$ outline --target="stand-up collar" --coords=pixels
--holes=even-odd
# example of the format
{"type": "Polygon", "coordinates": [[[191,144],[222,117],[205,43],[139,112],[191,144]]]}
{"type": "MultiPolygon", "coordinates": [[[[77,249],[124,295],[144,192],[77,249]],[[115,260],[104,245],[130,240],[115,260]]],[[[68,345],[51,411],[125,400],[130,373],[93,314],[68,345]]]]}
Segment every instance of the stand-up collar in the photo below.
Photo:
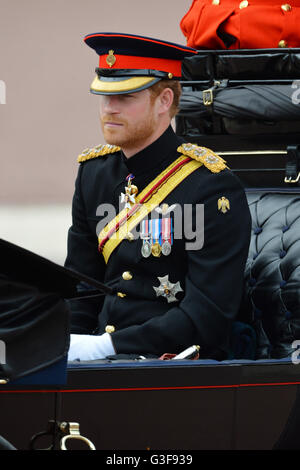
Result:
{"type": "Polygon", "coordinates": [[[129,171],[135,175],[145,173],[161,165],[162,162],[167,162],[173,160],[175,151],[181,144],[183,140],[176,135],[171,126],[168,127],[168,128],[157,140],[141,151],[129,158],[127,158],[122,152],[122,159],[129,171]]]}

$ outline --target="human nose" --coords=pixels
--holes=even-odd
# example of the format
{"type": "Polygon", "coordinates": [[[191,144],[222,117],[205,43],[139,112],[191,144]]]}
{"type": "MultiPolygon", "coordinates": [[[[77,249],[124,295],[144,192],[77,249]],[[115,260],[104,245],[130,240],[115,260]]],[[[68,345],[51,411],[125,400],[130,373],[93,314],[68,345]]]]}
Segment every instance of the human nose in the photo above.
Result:
{"type": "Polygon", "coordinates": [[[100,106],[103,113],[110,114],[115,114],[119,113],[118,100],[116,99],[117,97],[110,95],[103,95],[105,96],[101,96],[100,106]]]}

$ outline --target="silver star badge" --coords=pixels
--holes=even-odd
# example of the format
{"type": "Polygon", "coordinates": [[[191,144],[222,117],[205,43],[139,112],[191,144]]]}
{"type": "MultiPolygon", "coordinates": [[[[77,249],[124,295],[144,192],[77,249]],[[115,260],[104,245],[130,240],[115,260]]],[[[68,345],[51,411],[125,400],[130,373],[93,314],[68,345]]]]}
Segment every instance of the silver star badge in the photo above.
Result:
{"type": "Polygon", "coordinates": [[[163,277],[157,277],[160,282],[160,283],[159,287],[153,287],[156,293],[156,296],[162,296],[167,299],[168,303],[178,301],[177,297],[176,299],[176,294],[179,292],[183,292],[183,290],[180,285],[179,281],[174,284],[169,281],[169,275],[167,275],[163,277]]]}
{"type": "Polygon", "coordinates": [[[131,209],[131,206],[135,204],[135,194],[130,194],[126,187],[125,190],[125,194],[123,193],[121,193],[121,203],[125,203],[124,209],[125,208],[131,209]]]}

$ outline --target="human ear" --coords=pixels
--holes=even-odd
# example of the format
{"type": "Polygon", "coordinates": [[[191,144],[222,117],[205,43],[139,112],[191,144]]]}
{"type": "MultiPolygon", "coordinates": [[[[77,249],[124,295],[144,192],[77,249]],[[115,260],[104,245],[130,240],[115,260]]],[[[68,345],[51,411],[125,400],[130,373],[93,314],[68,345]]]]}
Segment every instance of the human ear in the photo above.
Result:
{"type": "Polygon", "coordinates": [[[160,102],[159,111],[162,113],[168,112],[170,108],[172,105],[174,97],[174,93],[172,89],[170,88],[164,88],[159,96],[159,104],[160,102]]]}

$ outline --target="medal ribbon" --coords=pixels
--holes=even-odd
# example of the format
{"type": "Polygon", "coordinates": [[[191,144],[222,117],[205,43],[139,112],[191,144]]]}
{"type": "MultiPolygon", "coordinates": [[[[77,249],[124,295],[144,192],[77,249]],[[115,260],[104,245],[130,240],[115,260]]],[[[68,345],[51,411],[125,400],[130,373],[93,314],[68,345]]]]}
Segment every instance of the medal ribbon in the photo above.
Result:
{"type": "Polygon", "coordinates": [[[157,218],[153,219],[152,219],[149,221],[151,225],[152,243],[153,244],[157,242],[160,244],[161,244],[160,238],[161,232],[161,219],[157,218]]]}
{"type": "Polygon", "coordinates": [[[148,220],[148,219],[142,221],[142,228],[141,237],[144,241],[144,239],[148,239],[149,237],[148,220]]]}
{"type": "Polygon", "coordinates": [[[171,235],[171,219],[169,216],[168,218],[164,217],[161,222],[162,222],[162,237],[163,241],[167,241],[171,244],[172,244],[171,235]]]}

